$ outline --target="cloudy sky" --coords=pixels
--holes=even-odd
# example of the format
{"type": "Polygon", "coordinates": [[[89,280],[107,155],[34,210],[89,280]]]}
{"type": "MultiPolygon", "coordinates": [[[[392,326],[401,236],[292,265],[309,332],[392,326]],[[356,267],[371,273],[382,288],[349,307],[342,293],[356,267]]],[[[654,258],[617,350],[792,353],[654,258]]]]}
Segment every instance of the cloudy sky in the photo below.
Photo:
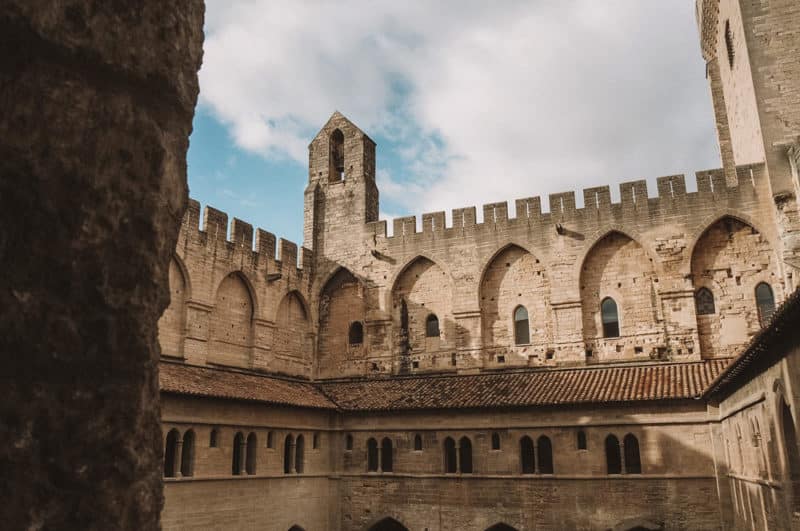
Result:
{"type": "Polygon", "coordinates": [[[611,183],[613,199],[619,199],[616,183],[647,177],[653,196],[655,177],[719,167],[711,105],[698,44],[692,0],[640,0],[414,1],[208,0],[204,64],[200,73],[201,93],[189,155],[189,181],[192,197],[299,243],[302,237],[302,192],[307,180],[307,145],[335,109],[341,111],[377,142],[382,218],[442,210],[508,200],[513,213],[513,199],[611,183]]]}

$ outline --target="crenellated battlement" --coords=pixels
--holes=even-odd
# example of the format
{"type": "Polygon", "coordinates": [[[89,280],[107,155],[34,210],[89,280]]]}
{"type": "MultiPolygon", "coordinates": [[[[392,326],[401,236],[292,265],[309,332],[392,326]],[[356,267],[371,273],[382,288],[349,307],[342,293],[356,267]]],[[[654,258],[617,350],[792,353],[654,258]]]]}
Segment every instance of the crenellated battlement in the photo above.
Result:
{"type": "Polygon", "coordinates": [[[260,228],[255,229],[255,241],[254,230],[251,224],[234,217],[229,225],[227,214],[210,206],[204,207],[201,224],[200,202],[190,198],[189,205],[183,218],[181,231],[209,247],[220,245],[235,251],[251,251],[255,262],[268,262],[267,269],[271,271],[295,270],[299,274],[312,268],[313,252],[301,246],[298,263],[298,244],[281,238],[277,240],[274,234],[260,228]]]}
{"type": "Polygon", "coordinates": [[[447,226],[444,211],[422,214],[422,231],[417,231],[417,216],[396,217],[392,222],[392,235],[387,234],[387,223],[383,221],[368,223],[368,230],[378,238],[385,238],[390,241],[400,238],[421,238],[427,235],[450,233],[467,229],[472,231],[495,230],[502,226],[519,224],[544,225],[606,221],[643,217],[658,218],[691,208],[694,203],[711,201],[715,202],[736,201],[753,197],[758,181],[764,179],[763,164],[737,167],[738,183],[734,185],[727,184],[724,171],[720,169],[700,171],[695,174],[697,191],[688,193],[684,174],[664,176],[656,178],[657,196],[649,197],[647,181],[643,180],[624,182],[619,185],[620,201],[616,203],[612,201],[610,185],[582,189],[583,206],[578,208],[574,191],[548,194],[548,211],[543,210],[542,199],[538,197],[515,199],[516,217],[510,217],[507,202],[488,203],[481,206],[483,221],[479,223],[476,215],[478,207],[463,207],[452,210],[452,222],[447,226]]]}

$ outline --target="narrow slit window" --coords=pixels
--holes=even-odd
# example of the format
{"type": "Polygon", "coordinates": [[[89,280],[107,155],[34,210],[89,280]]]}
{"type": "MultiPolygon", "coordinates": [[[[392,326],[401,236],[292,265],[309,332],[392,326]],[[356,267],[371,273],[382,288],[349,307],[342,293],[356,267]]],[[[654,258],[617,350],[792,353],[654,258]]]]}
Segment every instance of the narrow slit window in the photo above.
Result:
{"type": "Polygon", "coordinates": [[[541,474],[554,474],[553,453],[551,440],[548,437],[543,435],[537,441],[537,452],[538,472],[541,474]]]}
{"type": "Polygon", "coordinates": [[[579,431],[577,434],[577,449],[580,450],[586,450],[587,448],[587,440],[586,433],[583,431],[579,431]]]}
{"type": "Polygon", "coordinates": [[[457,458],[455,441],[451,437],[447,437],[444,442],[444,450],[445,472],[448,473],[457,473],[457,458]]]}
{"type": "Polygon", "coordinates": [[[387,438],[383,438],[381,445],[381,472],[393,472],[393,445],[391,439],[387,438]]]}
{"type": "Polygon", "coordinates": [[[472,447],[470,439],[465,436],[460,439],[459,444],[459,450],[458,454],[459,460],[459,471],[462,473],[473,473],[472,458],[472,447]]]}
{"type": "Polygon", "coordinates": [[[623,441],[624,445],[626,474],[641,474],[641,466],[640,453],[638,440],[632,433],[625,436],[623,441]]]}
{"type": "Polygon", "coordinates": [[[167,434],[164,456],[164,477],[176,477],[176,465],[178,441],[180,437],[179,433],[175,428],[167,434]]]}
{"type": "Polygon", "coordinates": [[[601,302],[601,315],[603,331],[603,337],[609,338],[620,337],[620,332],[617,303],[612,298],[608,297],[601,302]]]}
{"type": "Polygon", "coordinates": [[[520,454],[521,474],[533,474],[535,471],[535,464],[534,447],[532,439],[525,435],[520,441],[520,454]]]}
{"type": "Polygon", "coordinates": [[[523,306],[518,306],[514,312],[514,329],[515,345],[525,345],[530,343],[529,319],[527,309],[523,306]]]}
{"type": "Polygon", "coordinates": [[[492,450],[499,450],[501,449],[500,438],[499,433],[495,432],[493,432],[491,436],[491,444],[492,450]]]}
{"type": "Polygon", "coordinates": [[[376,439],[370,438],[367,442],[367,467],[369,472],[377,472],[379,464],[378,449],[378,445],[376,439]]]}
{"type": "Polygon", "coordinates": [[[619,441],[615,435],[608,435],[605,441],[605,448],[607,467],[607,474],[621,474],[621,455],[619,441]]]}
{"type": "Polygon", "coordinates": [[[193,476],[194,467],[195,443],[195,435],[194,431],[190,429],[183,436],[183,441],[181,457],[181,475],[184,477],[189,477],[193,476]]]}
{"type": "Polygon", "coordinates": [[[420,435],[418,433],[414,438],[414,450],[417,451],[422,451],[423,447],[422,443],[422,439],[420,435]]]}

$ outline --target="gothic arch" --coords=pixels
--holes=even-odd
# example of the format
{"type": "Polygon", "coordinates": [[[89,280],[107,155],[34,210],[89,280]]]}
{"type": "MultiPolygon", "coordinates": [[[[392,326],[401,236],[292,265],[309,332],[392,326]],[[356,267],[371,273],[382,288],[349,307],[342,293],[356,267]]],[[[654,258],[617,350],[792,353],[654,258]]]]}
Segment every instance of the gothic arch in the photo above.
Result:
{"type": "Polygon", "coordinates": [[[716,357],[736,354],[761,327],[755,293],[756,287],[760,282],[766,282],[774,292],[779,292],[777,261],[773,248],[761,232],[738,216],[723,215],[715,217],[713,223],[704,227],[692,245],[692,251],[689,257],[689,277],[696,294],[702,287],[711,291],[715,302],[713,314],[698,314],[696,318],[701,352],[704,357],[716,357]]]}
{"type": "Polygon", "coordinates": [[[608,225],[597,231],[585,240],[587,242],[582,249],[575,262],[574,278],[579,279],[582,270],[586,260],[591,254],[596,246],[612,233],[618,233],[626,237],[639,244],[646,254],[653,267],[654,271],[658,274],[662,273],[661,264],[656,253],[648,247],[645,246],[640,242],[647,241],[644,235],[633,228],[616,225],[608,225]]]}
{"type": "Polygon", "coordinates": [[[579,277],[579,285],[583,325],[583,339],[592,355],[604,360],[625,357],[634,353],[634,345],[618,342],[615,338],[636,337],[637,346],[641,349],[661,341],[663,332],[657,320],[658,296],[656,285],[657,272],[653,259],[639,242],[623,232],[613,230],[604,234],[602,238],[593,243],[583,260],[579,277]],[[612,328],[605,327],[601,309],[603,300],[613,299],[616,310],[614,333],[608,331],[612,328]]]}
{"type": "Polygon", "coordinates": [[[361,323],[362,329],[366,330],[364,324],[367,306],[365,284],[349,270],[339,266],[326,280],[321,289],[318,301],[318,358],[320,370],[323,374],[340,366],[344,359],[362,359],[366,353],[369,338],[365,333],[364,341],[356,345],[349,343],[348,338],[350,329],[354,322],[361,323]]]}
{"type": "MultiPolygon", "coordinates": [[[[534,343],[546,344],[551,336],[551,311],[549,307],[550,287],[546,266],[534,255],[524,247],[514,244],[508,244],[495,253],[490,261],[484,267],[478,287],[482,338],[484,347],[508,348],[518,343],[514,315],[516,308],[524,307],[527,313],[530,330],[524,330],[528,339],[525,343],[534,343]]],[[[527,363],[527,356],[525,356],[523,362],[527,363]]]]}
{"type": "Polygon", "coordinates": [[[450,274],[436,262],[424,256],[417,256],[400,269],[392,282],[390,306],[393,322],[395,354],[403,360],[403,356],[414,355],[424,357],[444,349],[452,350],[455,346],[455,336],[453,312],[453,284],[450,274]],[[430,337],[426,333],[426,324],[433,314],[439,322],[439,335],[430,337]]]}
{"type": "Polygon", "coordinates": [[[387,285],[392,287],[389,293],[388,307],[391,307],[391,293],[395,291],[399,279],[414,265],[421,260],[426,260],[440,267],[446,274],[449,283],[452,285],[452,274],[448,267],[439,261],[435,260],[424,254],[419,254],[405,262],[403,266],[399,268],[393,273],[387,285]]]}
{"type": "Polygon", "coordinates": [[[226,365],[242,366],[247,367],[250,363],[250,352],[253,340],[253,321],[257,313],[257,306],[252,285],[244,274],[240,271],[234,271],[225,276],[219,284],[215,293],[214,306],[211,312],[209,331],[210,344],[209,355],[209,361],[226,365]]]}
{"type": "Polygon", "coordinates": [[[177,255],[173,255],[169,263],[168,276],[170,299],[169,305],[159,319],[158,324],[158,337],[163,355],[182,357],[183,353],[183,344],[186,333],[186,303],[190,298],[190,289],[189,278],[184,265],[177,255]]]}
{"type": "Polygon", "coordinates": [[[309,310],[305,300],[300,292],[296,290],[291,290],[281,300],[276,310],[275,321],[275,328],[273,338],[273,351],[278,355],[287,356],[302,360],[309,360],[313,350],[312,322],[309,310]]]}
{"type": "Polygon", "coordinates": [[[691,260],[698,242],[712,226],[726,218],[731,218],[751,227],[759,233],[768,243],[771,249],[776,249],[771,238],[767,236],[760,224],[749,215],[731,210],[730,209],[720,210],[706,217],[691,234],[687,239],[686,247],[688,260],[685,266],[685,273],[689,275],[691,267],[691,260]]]}

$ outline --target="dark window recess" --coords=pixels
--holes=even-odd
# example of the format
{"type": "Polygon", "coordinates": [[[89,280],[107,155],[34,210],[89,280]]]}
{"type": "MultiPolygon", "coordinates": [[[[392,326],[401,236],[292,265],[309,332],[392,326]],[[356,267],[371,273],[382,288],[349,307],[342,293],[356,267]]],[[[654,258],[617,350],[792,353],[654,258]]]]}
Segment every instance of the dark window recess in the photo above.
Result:
{"type": "Polygon", "coordinates": [[[537,442],[537,459],[539,471],[540,474],[553,474],[554,472],[552,444],[549,438],[545,436],[540,436],[537,442]]]}
{"type": "Polygon", "coordinates": [[[243,460],[242,452],[244,444],[244,438],[243,434],[239,432],[235,436],[233,441],[232,456],[232,475],[239,475],[242,470],[242,458],[243,460]]]}
{"type": "Polygon", "coordinates": [[[285,439],[284,448],[284,474],[287,474],[291,472],[292,462],[292,449],[294,442],[292,435],[287,435],[285,439]]]}
{"type": "Polygon", "coordinates": [[[414,450],[417,451],[422,451],[423,447],[422,443],[422,439],[420,435],[418,433],[414,438],[414,450]]]}
{"type": "Polygon", "coordinates": [[[525,435],[520,441],[520,452],[521,474],[533,474],[535,471],[535,466],[534,447],[532,439],[525,435]]]}
{"type": "Polygon", "coordinates": [[[586,450],[587,448],[587,440],[586,433],[583,431],[579,431],[577,434],[577,449],[580,450],[586,450]]]}
{"type": "Polygon", "coordinates": [[[605,441],[605,448],[607,467],[607,474],[621,474],[621,455],[619,441],[615,435],[608,435],[605,441]]]}
{"type": "Polygon", "coordinates": [[[378,469],[378,446],[377,442],[374,438],[370,438],[367,443],[367,461],[368,471],[372,472],[376,472],[378,469]]]}
{"type": "Polygon", "coordinates": [[[381,445],[381,468],[382,472],[393,472],[393,447],[391,439],[387,438],[383,438],[381,445]]]}
{"type": "Polygon", "coordinates": [[[164,456],[164,477],[174,477],[176,474],[176,467],[177,447],[179,436],[179,432],[174,429],[167,434],[164,456]]]}
{"type": "Polygon", "coordinates": [[[457,473],[457,458],[455,441],[451,438],[447,437],[444,442],[444,450],[445,472],[448,473],[457,473]]]}
{"type": "Polygon", "coordinates": [[[473,473],[472,460],[472,447],[470,439],[465,436],[460,439],[459,444],[459,469],[461,473],[473,473]]]}
{"type": "Polygon", "coordinates": [[[351,434],[347,434],[345,440],[345,450],[348,451],[352,451],[353,447],[353,437],[351,434]]]}
{"type": "Polygon", "coordinates": [[[255,433],[250,433],[247,438],[246,445],[246,454],[245,467],[247,475],[252,475],[256,474],[257,452],[257,438],[255,433]]]}
{"type": "Polygon", "coordinates": [[[181,475],[184,477],[190,477],[193,475],[194,457],[195,436],[194,431],[190,429],[183,436],[183,441],[181,457],[181,475]]]}
{"type": "Polygon", "coordinates": [[[608,297],[601,302],[601,315],[603,331],[603,337],[609,338],[620,337],[620,332],[617,303],[612,298],[608,297]]]}
{"type": "Polygon", "coordinates": [[[641,465],[638,439],[633,434],[627,434],[624,439],[625,465],[626,473],[631,474],[641,474],[641,465]]]}
{"type": "Polygon", "coordinates": [[[527,309],[523,306],[518,306],[514,312],[514,329],[515,345],[525,345],[530,343],[529,319],[527,309]]]}
{"type": "Polygon", "coordinates": [[[213,429],[210,433],[209,443],[209,447],[215,448],[218,447],[218,433],[219,433],[217,429],[213,429]]]}
{"type": "Polygon", "coordinates": [[[491,436],[491,444],[492,450],[500,450],[501,446],[500,441],[500,437],[498,433],[497,432],[493,432],[491,436]]]}
{"type": "Polygon", "coordinates": [[[363,342],[363,326],[361,322],[355,320],[350,326],[349,331],[349,335],[348,339],[350,345],[361,345],[363,342]]]}
{"type": "Polygon", "coordinates": [[[303,435],[298,435],[295,442],[295,473],[299,474],[304,472],[304,439],[303,435]]]}
{"type": "Polygon", "coordinates": [[[430,314],[426,319],[426,337],[440,337],[439,321],[436,315],[430,314]]]}

